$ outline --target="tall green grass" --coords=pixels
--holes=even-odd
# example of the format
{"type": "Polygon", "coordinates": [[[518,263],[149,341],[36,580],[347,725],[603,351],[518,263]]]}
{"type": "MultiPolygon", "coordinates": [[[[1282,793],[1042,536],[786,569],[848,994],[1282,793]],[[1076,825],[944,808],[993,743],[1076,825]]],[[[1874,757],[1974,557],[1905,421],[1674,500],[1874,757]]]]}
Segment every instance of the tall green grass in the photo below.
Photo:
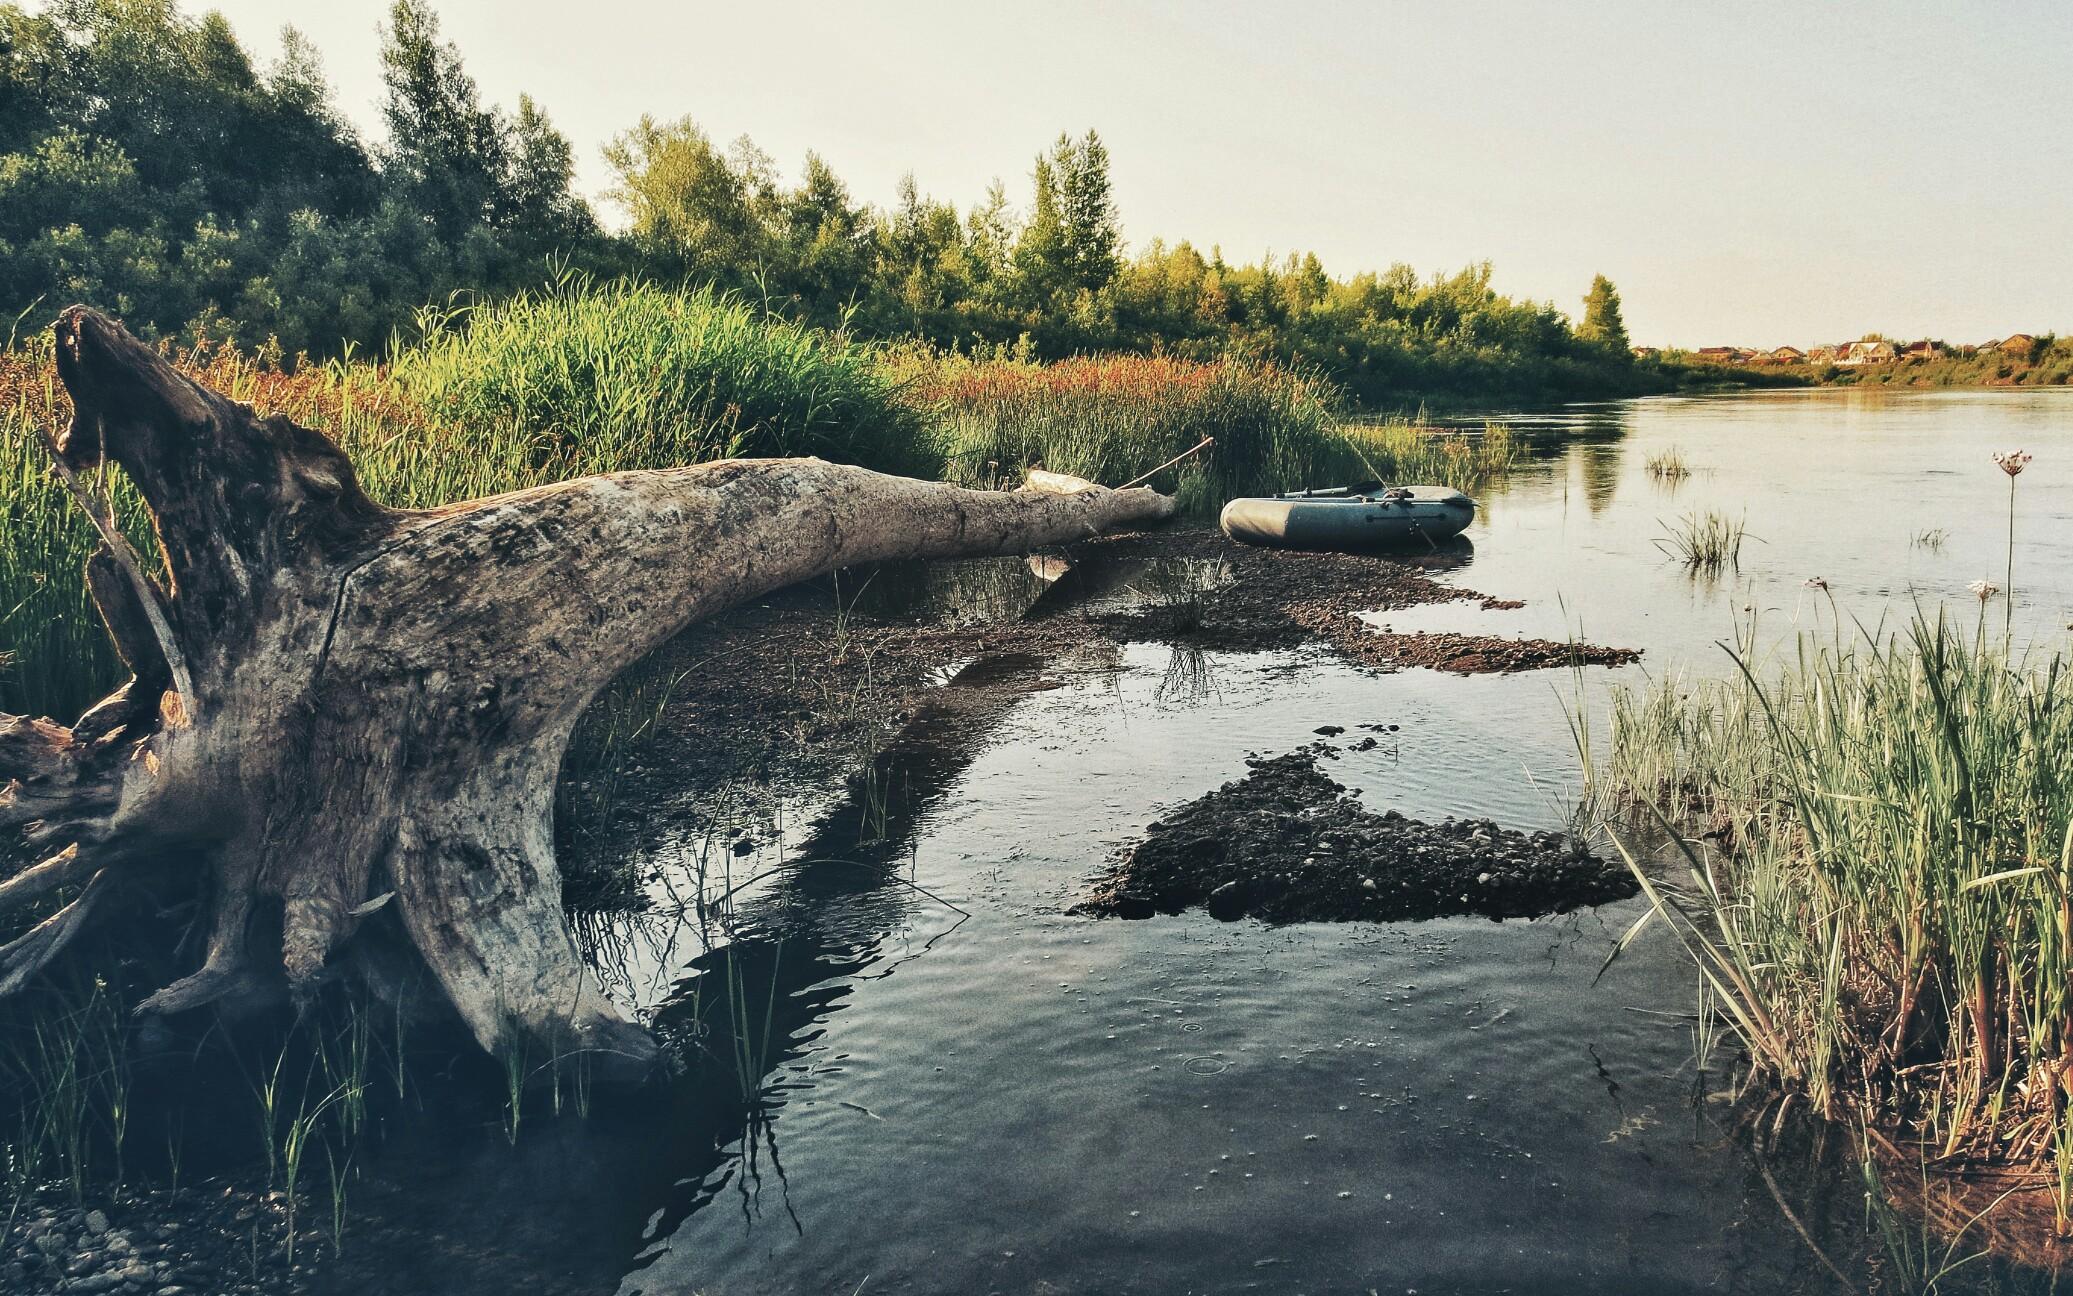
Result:
{"type": "Polygon", "coordinates": [[[1697,683],[1674,679],[1615,694],[1609,776],[1615,794],[1709,823],[1725,850],[1687,849],[1675,886],[1636,871],[1699,961],[1709,989],[1763,1072],[1828,1116],[1853,1118],[1943,1160],[1995,1162],[2040,1170],[2052,1186],[2058,1232],[2073,1231],[2073,719],[2073,675],[2064,656],[2016,658],[1983,631],[1924,616],[1899,635],[1851,644],[1802,642],[1790,660],[1765,668],[1742,652],[1735,678],[1697,683]]]}
{"type": "Polygon", "coordinates": [[[932,476],[940,464],[922,415],[897,399],[894,382],[862,344],[762,313],[712,290],[672,291],[634,280],[595,285],[576,277],[535,293],[454,311],[420,314],[421,341],[397,354],[392,376],[402,389],[451,426],[494,428],[538,462],[572,474],[728,458],[812,455],[909,475],[932,476]]]}

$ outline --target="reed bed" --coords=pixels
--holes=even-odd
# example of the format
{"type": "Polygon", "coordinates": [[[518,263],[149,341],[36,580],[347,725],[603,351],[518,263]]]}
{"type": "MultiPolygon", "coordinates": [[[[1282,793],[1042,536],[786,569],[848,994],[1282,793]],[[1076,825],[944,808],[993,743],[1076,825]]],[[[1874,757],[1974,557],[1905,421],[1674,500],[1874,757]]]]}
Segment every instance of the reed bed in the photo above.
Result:
{"type": "Polygon", "coordinates": [[[1024,468],[1039,466],[1114,485],[1133,479],[1211,436],[1213,448],[1154,478],[1152,484],[1176,493],[1185,512],[1211,515],[1231,496],[1371,477],[1389,481],[1434,480],[1471,490],[1511,465],[1517,450],[1507,430],[1494,426],[1477,438],[1443,435],[1405,423],[1368,425],[1346,421],[1341,394],[1331,384],[1270,362],[1239,358],[1202,362],[1165,356],[1093,355],[1047,365],[908,351],[888,356],[888,368],[901,375],[908,399],[940,421],[949,479],[981,486],[1018,478],[1024,468]]]}
{"type": "Polygon", "coordinates": [[[1984,630],[1925,615],[1890,638],[1822,644],[1803,639],[1788,661],[1759,666],[1744,645],[1736,677],[1697,683],[1675,678],[1614,694],[1609,790],[1614,798],[1654,807],[1665,822],[1708,822],[1721,850],[1685,847],[1676,885],[1636,866],[1644,886],[1701,966],[1706,995],[1745,1044],[1756,1071],[1824,1116],[1855,1121],[1941,1166],[2008,1166],[2038,1173],[2049,1187],[2056,1233],[2073,1234],[2073,794],[2073,676],[2063,655],[2015,658],[1984,630]]]}

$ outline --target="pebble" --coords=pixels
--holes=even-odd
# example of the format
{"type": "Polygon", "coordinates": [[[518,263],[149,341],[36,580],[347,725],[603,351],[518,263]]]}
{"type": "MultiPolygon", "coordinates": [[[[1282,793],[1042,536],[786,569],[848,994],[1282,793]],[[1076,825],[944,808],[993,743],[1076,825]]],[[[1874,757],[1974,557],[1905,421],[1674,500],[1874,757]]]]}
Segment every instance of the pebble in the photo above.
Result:
{"type": "Polygon", "coordinates": [[[122,1296],[199,1296],[236,1291],[254,1296],[283,1296],[303,1289],[302,1277],[325,1257],[320,1235],[305,1230],[297,1244],[297,1264],[290,1268],[280,1249],[286,1233],[287,1199],[283,1193],[263,1194],[231,1186],[220,1189],[124,1193],[84,1211],[70,1204],[69,1194],[55,1189],[27,1199],[0,1240],[0,1292],[112,1293],[122,1296]],[[275,1248],[259,1255],[256,1275],[249,1241],[253,1222],[275,1248]],[[233,1221],[244,1221],[245,1229],[232,1229],[233,1221]]]}

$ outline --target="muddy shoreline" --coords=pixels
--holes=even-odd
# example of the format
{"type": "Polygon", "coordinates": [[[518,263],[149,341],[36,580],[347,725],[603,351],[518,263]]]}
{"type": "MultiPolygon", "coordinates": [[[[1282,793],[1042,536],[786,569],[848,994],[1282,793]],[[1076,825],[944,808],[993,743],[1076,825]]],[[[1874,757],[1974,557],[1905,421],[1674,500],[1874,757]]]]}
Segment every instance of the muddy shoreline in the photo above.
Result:
{"type": "Polygon", "coordinates": [[[1058,553],[956,566],[1024,571],[1022,587],[1008,595],[936,590],[932,599],[885,591],[913,574],[879,572],[787,589],[695,627],[641,669],[672,681],[653,739],[628,757],[624,797],[636,802],[751,779],[801,783],[849,776],[905,725],[955,668],[997,655],[1034,657],[1061,670],[1098,667],[1123,645],[1139,641],[1226,652],[1317,650],[1378,674],[1415,667],[1471,674],[1630,663],[1641,654],[1628,648],[1465,633],[1401,634],[1378,631],[1360,615],[1455,602],[1495,611],[1522,605],[1434,579],[1429,570],[1459,564],[1452,552],[1394,557],[1280,551],[1236,546],[1211,529],[1170,528],[1096,538],[1058,553]]]}

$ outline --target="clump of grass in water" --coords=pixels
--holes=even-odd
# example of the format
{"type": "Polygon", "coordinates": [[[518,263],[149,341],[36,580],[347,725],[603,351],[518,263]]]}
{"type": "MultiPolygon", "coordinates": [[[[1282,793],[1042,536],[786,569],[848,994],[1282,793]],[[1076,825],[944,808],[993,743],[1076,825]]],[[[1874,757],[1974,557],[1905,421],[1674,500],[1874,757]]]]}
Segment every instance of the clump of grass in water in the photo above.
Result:
{"type": "Polygon", "coordinates": [[[1666,534],[1656,541],[1657,547],[1689,569],[1697,571],[1716,572],[1724,568],[1739,569],[1739,558],[1746,535],[1745,523],[1713,509],[1703,513],[1685,515],[1675,524],[1666,528],[1666,534]]]}
{"type": "MultiPolygon", "coordinates": [[[[8,1118],[0,1133],[0,1167],[4,1167],[10,1217],[38,1192],[61,1184],[77,1202],[91,1190],[124,1187],[133,1171],[126,1161],[135,1091],[129,1006],[117,988],[98,980],[79,984],[57,983],[11,1003],[0,1029],[0,1108],[8,1118]]],[[[350,999],[323,1003],[298,1022],[248,1077],[254,1119],[247,1148],[269,1187],[281,1190],[285,1231],[278,1239],[262,1238],[260,1221],[253,1222],[253,1255],[276,1245],[292,1263],[298,1241],[299,1209],[312,1190],[304,1175],[309,1158],[322,1151],[330,1238],[334,1251],[342,1247],[348,1194],[368,1120],[366,1097],[377,1059],[376,1010],[364,1001],[350,999]]],[[[187,1128],[177,1113],[166,1113],[164,1164],[150,1174],[164,1173],[177,1189],[187,1128]]],[[[393,1043],[399,1099],[404,1082],[400,1014],[393,1043]]],[[[242,1067],[251,1059],[233,1050],[214,1060],[242,1067]]],[[[205,1136],[221,1144],[225,1131],[211,1127],[205,1136]]]]}
{"type": "Polygon", "coordinates": [[[1154,561],[1130,588],[1151,608],[1162,615],[1165,629],[1176,632],[1199,630],[1203,622],[1209,599],[1231,579],[1225,563],[1220,559],[1207,563],[1187,560],[1154,561]]]}
{"type": "Polygon", "coordinates": [[[1911,538],[1911,546],[1924,549],[1934,553],[1941,553],[1949,537],[1948,529],[1939,527],[1922,530],[1911,538]]]}
{"type": "Polygon", "coordinates": [[[1645,469],[1651,477],[1659,481],[1678,482],[1690,475],[1690,469],[1680,448],[1669,447],[1647,454],[1645,461],[1645,469]]]}
{"type": "Polygon", "coordinates": [[[1937,1160],[1975,1159],[2037,1170],[2050,1182],[2058,1233],[2073,1234],[2073,1106],[2061,1097],[2060,1077],[2073,1050],[2073,675],[2064,656],[2011,659],[2010,650],[1923,615],[1906,632],[1884,640],[1825,646],[1803,639],[1791,659],[1767,672],[1743,647],[1734,678],[1699,683],[1671,680],[1614,694],[1608,784],[1628,803],[1711,820],[1729,849],[1704,853],[1679,839],[1685,880],[1674,887],[1629,858],[1658,918],[1675,927],[1757,1070],[1823,1115],[1885,1129],[1937,1160]]]}

